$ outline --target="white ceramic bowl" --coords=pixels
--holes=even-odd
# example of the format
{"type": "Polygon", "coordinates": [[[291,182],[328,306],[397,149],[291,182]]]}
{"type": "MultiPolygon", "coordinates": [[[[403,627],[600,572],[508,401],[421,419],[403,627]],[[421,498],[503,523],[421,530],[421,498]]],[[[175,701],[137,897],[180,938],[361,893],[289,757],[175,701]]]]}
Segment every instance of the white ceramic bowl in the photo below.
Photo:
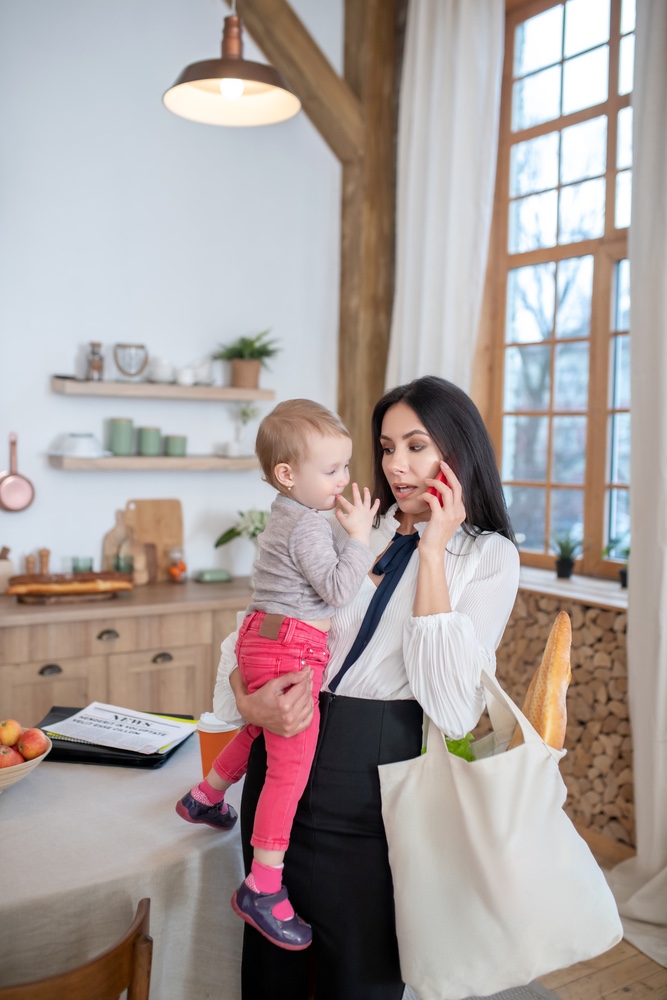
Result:
{"type": "Polygon", "coordinates": [[[98,439],[91,433],[72,433],[67,434],[63,442],[63,453],[70,456],[77,457],[99,457],[104,454],[104,448],[98,439]]]}
{"type": "Polygon", "coordinates": [[[4,768],[0,768],[0,793],[5,789],[16,783],[29,774],[37,765],[41,763],[48,754],[52,748],[51,740],[47,737],[49,741],[48,749],[40,756],[31,760],[27,760],[22,763],[4,768]]]}
{"type": "Polygon", "coordinates": [[[91,433],[66,433],[59,436],[54,443],[49,453],[53,455],[83,458],[95,458],[109,456],[110,452],[105,450],[97,437],[91,433]]]}

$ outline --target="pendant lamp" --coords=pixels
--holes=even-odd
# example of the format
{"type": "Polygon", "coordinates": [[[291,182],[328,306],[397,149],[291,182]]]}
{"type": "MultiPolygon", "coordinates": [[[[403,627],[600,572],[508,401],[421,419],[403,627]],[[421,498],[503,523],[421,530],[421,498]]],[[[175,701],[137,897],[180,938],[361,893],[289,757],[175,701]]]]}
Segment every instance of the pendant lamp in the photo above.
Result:
{"type": "Polygon", "coordinates": [[[186,67],[173,85],[163,96],[163,103],[172,113],[199,123],[223,126],[253,126],[271,124],[287,120],[297,114],[301,105],[280,74],[271,66],[243,59],[242,20],[234,13],[224,18],[221,58],[197,62],[186,67]]]}

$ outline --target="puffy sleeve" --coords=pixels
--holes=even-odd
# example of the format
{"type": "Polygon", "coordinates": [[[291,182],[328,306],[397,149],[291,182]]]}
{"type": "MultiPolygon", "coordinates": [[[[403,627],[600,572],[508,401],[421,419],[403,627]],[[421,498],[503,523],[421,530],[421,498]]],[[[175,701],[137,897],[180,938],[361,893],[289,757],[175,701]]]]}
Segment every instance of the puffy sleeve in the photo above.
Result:
{"type": "Polygon", "coordinates": [[[369,548],[361,542],[349,538],[341,549],[332,539],[332,525],[316,511],[303,517],[290,537],[289,546],[290,554],[299,572],[308,582],[323,601],[335,609],[347,604],[355,595],[374,562],[374,558],[369,548]]]}
{"type": "Polygon", "coordinates": [[[405,666],[412,692],[425,711],[446,734],[454,738],[461,738],[477,724],[485,705],[480,679],[482,669],[495,674],[495,653],[514,605],[519,583],[519,557],[515,546],[503,536],[492,534],[478,539],[482,544],[481,554],[476,566],[457,599],[451,612],[419,617],[410,617],[404,627],[403,645],[405,666]]]}
{"type": "Polygon", "coordinates": [[[227,723],[242,726],[245,722],[238,712],[235,697],[229,681],[230,675],[237,666],[235,651],[239,628],[247,612],[243,611],[237,614],[237,630],[229,635],[221,645],[221,654],[218,666],[213,698],[213,712],[218,719],[227,723]]]}

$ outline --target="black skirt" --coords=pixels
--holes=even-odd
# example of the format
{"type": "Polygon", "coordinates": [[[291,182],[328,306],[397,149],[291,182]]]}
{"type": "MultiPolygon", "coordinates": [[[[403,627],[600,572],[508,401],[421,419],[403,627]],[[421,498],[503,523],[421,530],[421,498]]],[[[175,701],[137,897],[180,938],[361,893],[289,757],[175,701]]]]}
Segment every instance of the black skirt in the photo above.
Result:
{"type": "MultiPolygon", "coordinates": [[[[423,711],[416,701],[373,701],[323,693],[320,697],[321,719],[319,739],[309,781],[299,804],[285,861],[284,881],[296,912],[313,926],[313,945],[304,952],[289,952],[279,948],[245,925],[242,980],[244,1000],[305,1000],[314,991],[315,1000],[401,1000],[403,993],[395,930],[392,880],[388,860],[377,765],[417,757],[421,751],[423,711]]],[[[253,745],[242,799],[241,820],[246,871],[250,869],[252,851],[249,842],[257,799],[261,790],[266,766],[264,742],[260,736],[253,745]]]]}

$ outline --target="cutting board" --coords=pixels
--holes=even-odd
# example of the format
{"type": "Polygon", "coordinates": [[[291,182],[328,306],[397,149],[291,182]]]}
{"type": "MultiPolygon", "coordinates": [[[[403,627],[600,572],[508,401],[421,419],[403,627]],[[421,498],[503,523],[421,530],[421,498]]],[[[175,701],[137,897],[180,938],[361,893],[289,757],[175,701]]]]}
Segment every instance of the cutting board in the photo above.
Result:
{"type": "Polygon", "coordinates": [[[179,500],[162,499],[158,500],[143,500],[137,499],[127,501],[125,512],[125,524],[131,529],[135,542],[155,547],[156,569],[156,578],[158,582],[170,580],[168,570],[170,549],[183,548],[183,535],[182,506],[179,500]]]}

